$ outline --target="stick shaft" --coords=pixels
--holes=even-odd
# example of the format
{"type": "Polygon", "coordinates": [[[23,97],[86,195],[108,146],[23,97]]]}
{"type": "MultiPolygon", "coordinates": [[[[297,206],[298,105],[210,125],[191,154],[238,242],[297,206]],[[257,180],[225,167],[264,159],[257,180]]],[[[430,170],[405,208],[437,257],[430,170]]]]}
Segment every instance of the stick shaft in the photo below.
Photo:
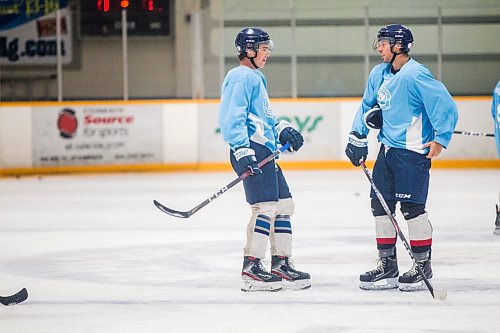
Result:
{"type": "Polygon", "coordinates": [[[467,131],[454,131],[454,134],[458,134],[470,136],[480,136],[489,137],[493,137],[496,136],[492,133],[475,132],[467,131]]]}

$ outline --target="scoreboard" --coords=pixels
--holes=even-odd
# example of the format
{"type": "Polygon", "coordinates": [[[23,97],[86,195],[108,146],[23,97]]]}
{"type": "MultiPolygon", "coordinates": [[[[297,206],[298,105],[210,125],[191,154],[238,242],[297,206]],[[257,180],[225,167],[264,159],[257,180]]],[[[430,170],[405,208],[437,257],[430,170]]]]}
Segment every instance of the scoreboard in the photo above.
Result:
{"type": "Polygon", "coordinates": [[[170,36],[171,32],[171,12],[172,0],[81,0],[81,31],[83,36],[120,36],[122,28],[121,16],[122,10],[127,10],[127,32],[129,36],[170,36]]]}

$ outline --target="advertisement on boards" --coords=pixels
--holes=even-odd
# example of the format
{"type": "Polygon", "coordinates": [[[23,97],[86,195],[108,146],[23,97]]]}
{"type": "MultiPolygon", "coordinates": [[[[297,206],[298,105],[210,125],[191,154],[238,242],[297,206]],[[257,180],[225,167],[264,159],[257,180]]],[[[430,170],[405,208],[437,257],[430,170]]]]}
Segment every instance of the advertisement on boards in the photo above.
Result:
{"type": "Polygon", "coordinates": [[[106,165],[150,163],[162,163],[162,105],[146,105],[138,106],[119,105],[97,106],[33,107],[32,116],[32,132],[33,162],[34,166],[89,165],[106,165]]]}
{"type": "Polygon", "coordinates": [[[61,51],[62,63],[67,64],[72,61],[72,27],[70,11],[67,0],[1,0],[0,5],[0,65],[43,65],[56,64],[57,52],[57,41],[56,30],[57,26],[56,11],[60,10],[61,51]]]}

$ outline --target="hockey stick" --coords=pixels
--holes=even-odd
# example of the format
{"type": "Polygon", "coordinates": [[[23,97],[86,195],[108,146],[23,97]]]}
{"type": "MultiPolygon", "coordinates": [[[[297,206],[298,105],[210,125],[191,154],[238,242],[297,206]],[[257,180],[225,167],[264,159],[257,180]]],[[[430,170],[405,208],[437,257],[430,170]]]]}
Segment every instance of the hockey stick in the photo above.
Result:
{"type": "Polygon", "coordinates": [[[447,297],[447,292],[444,290],[435,290],[430,282],[425,275],[422,269],[416,262],[413,251],[411,249],[395,218],[392,214],[386,202],[374,183],[369,171],[366,166],[365,162],[363,160],[361,163],[362,168],[372,187],[376,195],[397,232],[412,260],[433,298],[444,301],[447,297]]]}
{"type": "Polygon", "coordinates": [[[0,303],[6,306],[8,306],[15,305],[24,301],[28,298],[28,293],[26,289],[27,288],[24,288],[18,292],[17,293],[10,296],[0,296],[0,303]]]}
{"type": "MultiPolygon", "coordinates": [[[[165,213],[175,217],[184,218],[188,218],[202,208],[207,205],[214,200],[234,186],[246,178],[252,173],[248,170],[232,181],[217,192],[211,196],[195,207],[188,211],[179,211],[171,209],[167,207],[155,200],[153,200],[154,205],[159,209],[165,213]]],[[[272,160],[273,160],[281,153],[290,147],[291,143],[287,143],[281,147],[281,148],[258,163],[258,167],[261,168],[262,167],[272,160]]]]}
{"type": "Polygon", "coordinates": [[[489,137],[493,137],[496,136],[492,133],[473,132],[466,131],[454,131],[454,134],[458,134],[470,136],[480,136],[489,137]]]}

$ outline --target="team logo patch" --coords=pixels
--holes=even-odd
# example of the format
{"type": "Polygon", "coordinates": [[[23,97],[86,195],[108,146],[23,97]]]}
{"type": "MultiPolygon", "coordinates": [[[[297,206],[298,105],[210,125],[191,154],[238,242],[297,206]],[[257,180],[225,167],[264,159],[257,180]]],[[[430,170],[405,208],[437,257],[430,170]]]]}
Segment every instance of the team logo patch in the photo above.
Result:
{"type": "Polygon", "coordinates": [[[382,110],[385,110],[389,108],[390,106],[391,95],[388,89],[384,86],[383,86],[379,88],[377,95],[377,100],[379,105],[382,110]]]}

